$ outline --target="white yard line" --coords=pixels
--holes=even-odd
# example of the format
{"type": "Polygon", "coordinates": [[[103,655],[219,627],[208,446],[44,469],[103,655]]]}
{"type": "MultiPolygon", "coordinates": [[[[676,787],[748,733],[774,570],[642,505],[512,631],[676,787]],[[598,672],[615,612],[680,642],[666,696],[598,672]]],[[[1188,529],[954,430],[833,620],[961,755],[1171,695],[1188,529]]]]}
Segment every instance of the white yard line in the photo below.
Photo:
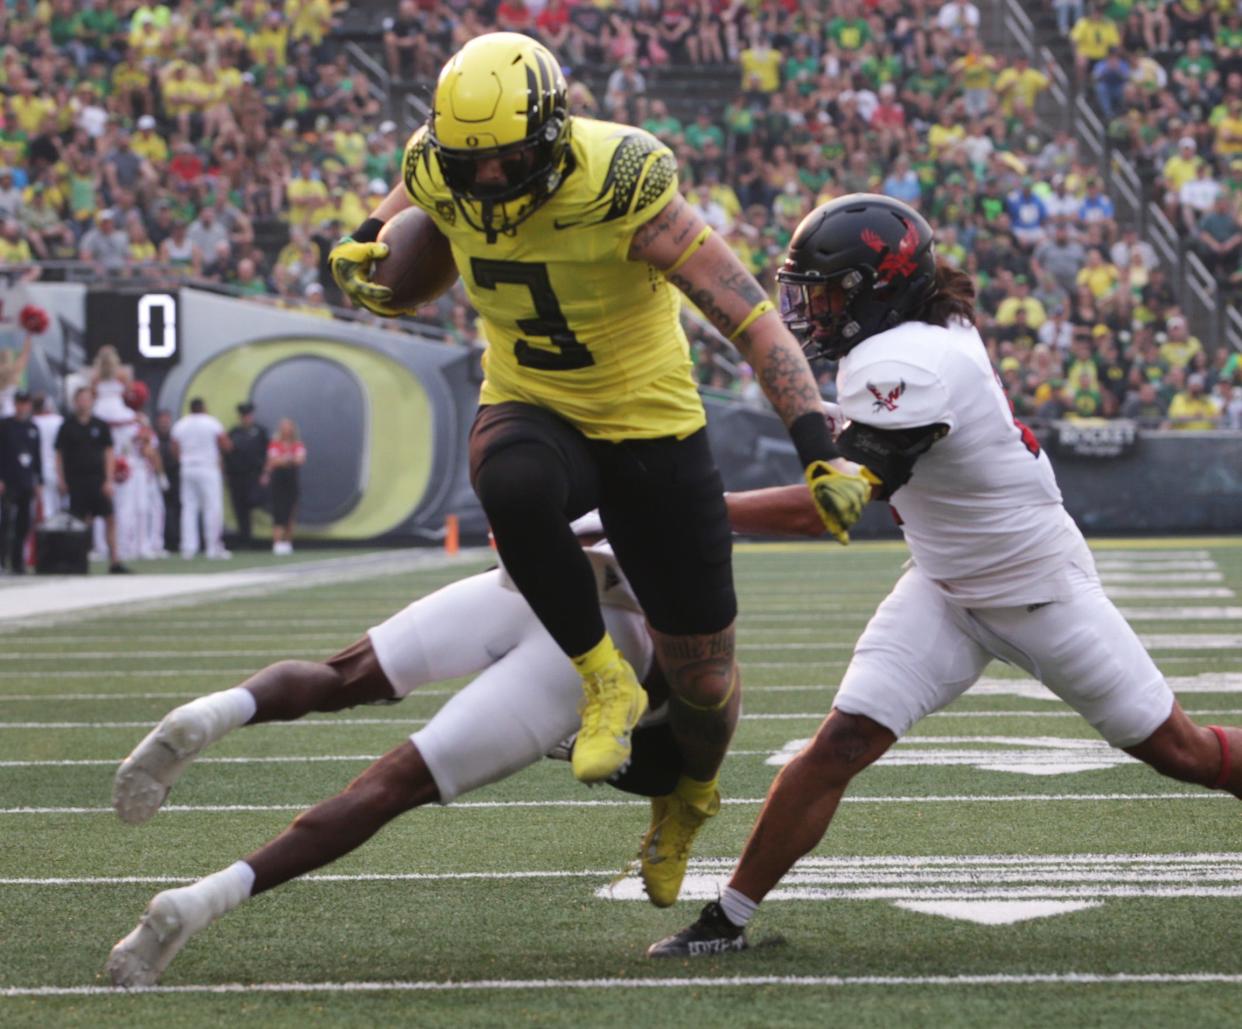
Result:
{"type": "Polygon", "coordinates": [[[1162,599],[1166,600],[1181,599],[1232,599],[1237,596],[1232,589],[1225,587],[1176,587],[1172,586],[1158,587],[1107,585],[1106,590],[1109,597],[1115,600],[1162,599]]]}
{"type": "Polygon", "coordinates": [[[1228,620],[1233,621],[1242,620],[1242,606],[1212,606],[1190,607],[1181,606],[1177,607],[1119,607],[1121,615],[1130,621],[1154,620],[1159,621],[1209,621],[1228,620]]]}
{"type": "Polygon", "coordinates": [[[149,994],[223,994],[394,993],[665,989],[788,987],[815,988],[876,987],[972,987],[1137,985],[1158,984],[1207,985],[1242,985],[1242,974],[1209,972],[1187,973],[1102,973],[1068,972],[1056,973],[902,976],[744,976],[652,977],[576,979],[511,979],[436,981],[381,981],[229,983],[155,986],[126,991],[100,986],[37,986],[0,988],[0,997],[138,997],[149,994]]]}
{"type": "Polygon", "coordinates": [[[1224,574],[1218,571],[1185,573],[1119,572],[1101,571],[1100,576],[1105,586],[1117,583],[1194,583],[1223,582],[1224,574]]]}
{"type": "MultiPolygon", "coordinates": [[[[1106,802],[1134,802],[1184,800],[1234,800],[1233,796],[1206,790],[1192,792],[1109,794],[985,794],[906,796],[845,796],[841,802],[847,804],[1013,803],[1106,802]]],[[[456,802],[443,808],[433,806],[429,810],[554,808],[649,807],[647,800],[583,800],[479,801],[456,802]]],[[[160,809],[160,814],[251,813],[300,812],[314,805],[317,800],[299,804],[225,805],[168,805],[160,809]]],[[[0,815],[114,815],[112,807],[61,806],[57,807],[0,807],[0,815]]],[[[763,804],[765,797],[751,798],[723,798],[724,805],[753,806],[763,804]]]]}
{"type": "Polygon", "coordinates": [[[1208,572],[1220,570],[1214,560],[1158,560],[1146,561],[1119,559],[1110,556],[1096,555],[1096,567],[1098,571],[1139,572],[1201,571],[1208,572]]]}

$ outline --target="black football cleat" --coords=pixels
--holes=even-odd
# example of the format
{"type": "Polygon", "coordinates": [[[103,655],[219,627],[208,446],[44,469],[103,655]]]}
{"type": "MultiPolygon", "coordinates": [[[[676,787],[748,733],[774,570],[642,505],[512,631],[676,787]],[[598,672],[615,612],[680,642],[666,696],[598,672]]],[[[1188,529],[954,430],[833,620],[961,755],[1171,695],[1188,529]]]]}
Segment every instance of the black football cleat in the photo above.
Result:
{"type": "Polygon", "coordinates": [[[647,956],[653,958],[676,958],[709,956],[748,949],[744,928],[734,925],[727,917],[719,902],[714,901],[705,905],[696,922],[648,947],[647,956]]]}

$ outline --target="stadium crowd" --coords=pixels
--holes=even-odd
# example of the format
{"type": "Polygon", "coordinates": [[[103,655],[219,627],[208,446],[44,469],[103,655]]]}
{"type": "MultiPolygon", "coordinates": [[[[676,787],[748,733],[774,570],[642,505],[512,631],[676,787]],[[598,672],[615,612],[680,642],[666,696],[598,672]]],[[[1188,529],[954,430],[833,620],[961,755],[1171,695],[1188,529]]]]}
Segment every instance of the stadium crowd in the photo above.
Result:
{"type": "MultiPolygon", "coordinates": [[[[988,348],[1019,413],[1031,419],[1128,415],[1147,425],[1242,427],[1242,363],[1224,348],[1206,349],[1188,330],[1174,287],[1148,247],[1117,221],[1095,164],[1035,109],[1050,85],[1046,69],[987,50],[980,38],[981,11],[971,2],[672,0],[404,0],[375,29],[377,52],[396,81],[428,82],[448,54],[474,34],[498,28],[537,34],[566,62],[575,111],[641,125],[677,150],[687,196],[769,288],[793,228],[816,203],[850,191],[880,191],[918,206],[938,228],[940,254],[975,276],[988,348]],[[735,69],[736,95],[680,118],[658,94],[669,67],[693,64],[735,69]],[[612,68],[597,96],[574,68],[612,68]]],[[[326,252],[337,237],[360,222],[397,175],[404,136],[332,34],[336,16],[329,0],[151,3],[129,0],[14,0],[1,8],[0,86],[5,94],[0,143],[0,262],[25,275],[54,274],[37,261],[81,260],[100,274],[187,275],[327,317],[339,296],[325,269],[326,252]]],[[[1058,0],[1053,6],[1117,145],[1129,151],[1158,189],[1164,207],[1224,282],[1242,285],[1237,162],[1242,160],[1242,19],[1232,4],[1187,0],[1171,4],[1121,0],[1085,9],[1079,0],[1058,0]]],[[[687,314],[700,381],[707,387],[762,403],[752,375],[725,343],[687,314]]],[[[419,315],[439,322],[452,342],[478,345],[476,322],[460,286],[419,315]]]]}

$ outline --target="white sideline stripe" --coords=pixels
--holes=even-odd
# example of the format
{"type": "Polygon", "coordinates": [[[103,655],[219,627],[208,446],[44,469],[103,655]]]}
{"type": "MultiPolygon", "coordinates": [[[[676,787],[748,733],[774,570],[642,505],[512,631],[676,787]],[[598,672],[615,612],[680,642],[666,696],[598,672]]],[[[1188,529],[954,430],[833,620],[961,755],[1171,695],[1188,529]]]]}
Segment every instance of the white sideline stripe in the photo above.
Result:
{"type": "Polygon", "coordinates": [[[241,668],[229,668],[189,669],[182,668],[162,669],[18,670],[0,669],[0,680],[7,679],[35,680],[40,679],[128,679],[132,678],[185,679],[211,676],[247,677],[255,673],[256,668],[252,666],[241,668]]]}
{"type": "Polygon", "coordinates": [[[1093,973],[1069,972],[1059,973],[903,976],[810,976],[658,977],[578,979],[517,979],[437,981],[384,981],[233,983],[166,985],[124,990],[99,986],[40,986],[0,988],[0,998],[65,996],[96,997],[139,996],[149,994],[184,994],[450,992],[548,990],[679,989],[702,987],[721,988],[749,988],[769,986],[816,988],[841,987],[1009,986],[1032,985],[1135,985],[1152,984],[1231,985],[1242,984],[1242,973],[1093,973]]]}
{"type": "MultiPolygon", "coordinates": [[[[616,869],[602,870],[578,870],[417,873],[310,874],[296,878],[292,882],[377,882],[498,880],[523,880],[612,877],[617,874],[616,869]]],[[[186,884],[198,881],[196,876],[149,875],[145,876],[81,876],[40,878],[26,877],[12,877],[0,878],[0,886],[21,886],[186,884]]]]}
{"type": "Polygon", "coordinates": [[[1117,583],[1193,583],[1222,582],[1224,577],[1222,572],[1169,573],[1110,572],[1102,569],[1099,576],[1105,586],[1117,583]]]}
{"type": "MultiPolygon", "coordinates": [[[[145,651],[85,651],[54,653],[43,651],[0,651],[0,661],[63,661],[131,659],[204,658],[263,657],[271,660],[297,649],[275,647],[268,649],[247,650],[145,651]]],[[[1144,645],[1150,649],[1193,650],[1212,650],[1242,647],[1242,634],[1150,634],[1139,636],[1144,645]]],[[[851,651],[855,645],[855,640],[740,644],[735,648],[740,652],[825,651],[851,651]]],[[[787,662],[746,662],[754,667],[780,667],[813,663],[804,661],[787,662]]],[[[134,674],[114,669],[108,672],[91,671],[92,676],[134,674]]],[[[201,669],[198,674],[223,674],[223,669],[201,669]]],[[[1204,610],[1242,611],[1234,608],[1204,610]]],[[[1214,617],[1235,618],[1231,613],[1214,617]]],[[[1138,612],[1144,609],[1127,609],[1138,612]]],[[[31,673],[19,673],[26,677],[31,673]]]]}
{"type": "Polygon", "coordinates": [[[1101,549],[1092,551],[1097,560],[1126,560],[1138,562],[1174,560],[1212,560],[1212,555],[1210,551],[1203,549],[1130,550],[1105,550],[1101,549]]]}
{"type": "MultiPolygon", "coordinates": [[[[149,699],[193,699],[204,695],[202,691],[182,691],[178,692],[161,692],[113,693],[109,692],[91,693],[54,693],[0,694],[0,702],[30,702],[50,700],[73,701],[97,701],[149,699]]],[[[447,689],[418,689],[408,694],[405,699],[423,697],[444,697],[453,695],[458,691],[447,689]]],[[[752,687],[759,690],[764,687],[752,687]]]]}
{"type": "MultiPolygon", "coordinates": [[[[1076,711],[1000,710],[958,710],[950,709],[928,716],[935,718],[1082,718],[1076,711]]],[[[266,727],[287,728],[302,726],[328,727],[337,726],[413,726],[426,724],[430,719],[391,719],[362,719],[308,720],[263,723],[266,727]]],[[[152,728],[156,722],[149,720],[128,722],[84,722],[76,723],[0,722],[0,729],[38,730],[53,729],[86,729],[152,728]]],[[[828,708],[821,711],[800,713],[761,713],[742,715],[742,721],[757,721],[822,720],[826,717],[828,708]]],[[[1189,715],[1242,715],[1242,708],[1224,708],[1194,709],[1186,708],[1189,715]]],[[[24,764],[19,762],[0,762],[0,766],[18,767],[24,764]]],[[[224,759],[200,759],[200,761],[223,761],[224,759]]],[[[1046,699],[1058,699],[1053,696],[1046,699]]]]}
{"type": "MultiPolygon", "coordinates": [[[[214,765],[286,764],[376,761],[383,755],[376,754],[362,754],[364,755],[264,756],[209,757],[195,759],[194,765],[214,765]]],[[[100,767],[117,766],[121,760],[117,758],[97,759],[51,759],[29,760],[0,760],[0,768],[49,767],[100,767]]]]}
{"type": "MultiPolygon", "coordinates": [[[[1059,794],[880,796],[845,796],[841,802],[847,804],[999,803],[1064,802],[1127,802],[1181,800],[1234,800],[1231,795],[1205,790],[1200,791],[1135,794],[1059,794]]],[[[429,810],[476,809],[649,807],[647,800],[541,800],[537,801],[494,801],[456,802],[441,809],[433,806],[429,810]]],[[[301,812],[318,802],[312,801],[301,804],[237,805],[168,805],[160,809],[160,814],[301,812]]],[[[27,807],[0,808],[0,815],[79,815],[114,814],[112,807],[27,807]]],[[[723,798],[722,804],[743,806],[760,805],[766,798],[723,798]]]]}
{"type": "Polygon", "coordinates": [[[1229,649],[1242,647],[1242,634],[1140,634],[1139,638],[1145,647],[1152,649],[1197,650],[1229,649]]]}
{"type": "Polygon", "coordinates": [[[1158,560],[1150,561],[1120,560],[1101,555],[1096,557],[1096,567],[1098,571],[1145,572],[1186,571],[1219,571],[1218,566],[1214,560],[1158,560]]]}
{"type": "MultiPolygon", "coordinates": [[[[150,719],[142,721],[83,722],[0,722],[0,729],[35,730],[58,729],[107,729],[152,728],[154,724],[150,719]]],[[[352,719],[303,719],[291,722],[272,722],[263,724],[281,728],[304,727],[316,727],[385,725],[397,727],[426,724],[429,719],[387,718],[356,718],[352,719]]],[[[813,717],[822,718],[823,712],[813,717]]]]}
{"type": "MultiPolygon", "coordinates": [[[[800,860],[783,880],[790,885],[804,885],[827,873],[834,882],[858,885],[936,883],[1026,882],[1129,883],[1152,882],[1233,882],[1242,863],[1242,853],[1225,853],[1010,855],[925,855],[870,857],[810,857],[800,860]]],[[[615,869],[585,870],[554,870],[364,873],[312,873],[292,881],[338,883],[343,882],[523,880],[614,877],[615,869]]],[[[17,886],[172,884],[196,882],[196,876],[158,874],[154,875],[106,876],[0,877],[0,885],[17,886]]],[[[731,871],[735,858],[692,859],[690,871],[701,875],[731,871]]]]}
{"type": "Polygon", "coordinates": [[[1123,607],[1118,610],[1129,621],[1151,620],[1166,621],[1242,620],[1242,606],[1210,607],[1202,607],[1123,607]]]}
{"type": "Polygon", "coordinates": [[[170,609],[222,601],[233,597],[260,598],[270,594],[318,585],[335,585],[400,574],[470,566],[488,551],[476,547],[449,558],[441,550],[385,551],[233,572],[194,573],[173,575],[141,574],[123,577],[101,577],[83,581],[78,577],[55,577],[0,591],[0,624],[5,632],[109,616],[119,608],[127,614],[152,611],[162,614],[170,609]]]}
{"type": "Polygon", "coordinates": [[[1232,599],[1237,596],[1232,589],[1225,587],[1152,587],[1114,585],[1105,587],[1109,597],[1116,600],[1162,599],[1232,599]]]}

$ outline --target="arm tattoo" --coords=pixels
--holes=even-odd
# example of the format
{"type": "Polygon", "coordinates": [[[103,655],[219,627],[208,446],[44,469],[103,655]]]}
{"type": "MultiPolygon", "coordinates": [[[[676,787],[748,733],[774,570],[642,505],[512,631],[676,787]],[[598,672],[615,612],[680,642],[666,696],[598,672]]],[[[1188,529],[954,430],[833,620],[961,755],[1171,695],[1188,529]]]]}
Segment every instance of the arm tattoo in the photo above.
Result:
{"type": "Polygon", "coordinates": [[[705,287],[697,287],[679,271],[668,276],[668,280],[685,294],[719,331],[727,337],[738,324],[720,306],[715,291],[705,287]]]}
{"type": "Polygon", "coordinates": [[[756,370],[761,388],[785,424],[789,425],[804,413],[821,410],[821,400],[813,375],[803,354],[795,345],[778,339],[758,361],[747,352],[742,351],[756,370]]]}
{"type": "Polygon", "coordinates": [[[636,230],[632,238],[630,252],[633,255],[641,254],[661,237],[671,232],[674,244],[683,243],[693,227],[693,219],[688,217],[689,206],[675,197],[654,217],[636,230]]]}
{"type": "Polygon", "coordinates": [[[756,304],[766,299],[764,293],[752,276],[742,268],[734,268],[724,265],[719,271],[716,278],[717,288],[697,286],[681,272],[674,272],[668,276],[668,280],[685,294],[702,312],[717,330],[728,338],[756,304]],[[745,306],[738,316],[732,316],[725,310],[722,302],[730,298],[740,299],[745,306]]]}

